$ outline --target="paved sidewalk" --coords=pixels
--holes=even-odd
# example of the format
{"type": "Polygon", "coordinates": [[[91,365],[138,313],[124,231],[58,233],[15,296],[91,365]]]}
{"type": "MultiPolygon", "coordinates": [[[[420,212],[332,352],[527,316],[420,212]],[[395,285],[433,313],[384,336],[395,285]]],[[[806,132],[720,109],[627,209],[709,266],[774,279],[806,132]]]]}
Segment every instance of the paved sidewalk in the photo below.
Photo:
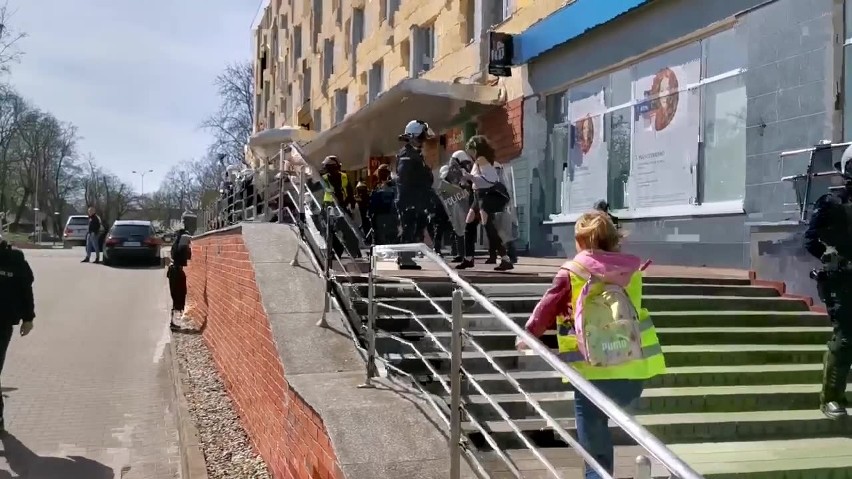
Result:
{"type": "Polygon", "coordinates": [[[169,338],[166,321],[167,296],[164,269],[123,269],[80,263],[82,248],[70,250],[27,250],[26,254],[35,272],[37,315],[34,331],[26,338],[14,336],[2,376],[2,388],[6,403],[6,425],[10,435],[1,439],[3,451],[0,461],[0,478],[57,479],[168,479],[180,477],[175,418],[171,406],[172,384],[164,358],[169,338]]]}

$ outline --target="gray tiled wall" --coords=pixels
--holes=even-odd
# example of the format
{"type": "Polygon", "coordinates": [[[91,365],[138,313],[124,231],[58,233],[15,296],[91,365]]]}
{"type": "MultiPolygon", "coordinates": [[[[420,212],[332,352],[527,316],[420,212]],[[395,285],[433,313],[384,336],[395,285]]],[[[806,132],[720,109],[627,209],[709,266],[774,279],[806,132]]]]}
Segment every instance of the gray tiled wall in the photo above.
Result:
{"type": "MultiPolygon", "coordinates": [[[[750,266],[750,233],[746,223],[777,221],[796,218],[796,198],[791,184],[780,182],[783,176],[805,172],[807,156],[779,158],[780,151],[811,146],[820,140],[833,138],[835,91],[834,50],[834,0],[661,0],[647,8],[621,18],[549,53],[529,65],[530,83],[536,91],[550,91],[573,80],[739,13],[736,31],[748,53],[746,80],[747,99],[746,181],[745,214],[729,216],[639,220],[627,223],[628,232],[627,249],[663,263],[744,267],[750,266]]],[[[560,237],[556,251],[540,251],[544,253],[571,254],[570,228],[564,225],[551,228],[560,237]]]]}

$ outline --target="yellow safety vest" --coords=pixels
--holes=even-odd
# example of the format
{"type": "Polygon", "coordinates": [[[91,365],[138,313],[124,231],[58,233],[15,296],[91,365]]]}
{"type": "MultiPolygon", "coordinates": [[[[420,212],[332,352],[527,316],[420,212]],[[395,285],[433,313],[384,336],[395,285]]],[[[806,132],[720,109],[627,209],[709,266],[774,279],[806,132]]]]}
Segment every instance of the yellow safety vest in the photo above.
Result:
{"type": "MultiPolygon", "coordinates": [[[[643,358],[621,364],[617,366],[591,366],[585,359],[579,350],[577,337],[571,329],[571,325],[564,316],[558,316],[556,321],[559,356],[576,369],[588,380],[627,379],[647,379],[666,373],[666,366],[664,356],[649,312],[641,307],[642,291],[642,272],[636,272],[625,290],[636,308],[639,314],[643,358]]],[[[586,282],[586,280],[570,272],[572,292],[571,304],[572,310],[576,309],[577,300],[586,282]]],[[[563,378],[563,382],[568,382],[567,378],[563,378]]],[[[600,285],[592,287],[603,287],[600,285]]]]}
{"type": "MultiPolygon", "coordinates": [[[[325,191],[323,199],[323,203],[333,203],[335,197],[333,188],[329,180],[328,174],[324,174],[323,177],[325,184],[325,191]]],[[[346,197],[348,193],[348,177],[345,173],[341,172],[341,185],[344,197],[346,197]]]]}

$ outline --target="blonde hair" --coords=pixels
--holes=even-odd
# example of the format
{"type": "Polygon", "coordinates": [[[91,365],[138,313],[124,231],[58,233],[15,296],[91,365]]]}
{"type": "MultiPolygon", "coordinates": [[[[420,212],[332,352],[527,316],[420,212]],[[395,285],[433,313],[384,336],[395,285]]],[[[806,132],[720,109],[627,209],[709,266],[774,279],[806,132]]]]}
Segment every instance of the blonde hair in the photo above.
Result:
{"type": "Polygon", "coordinates": [[[619,250],[621,238],[618,231],[613,222],[607,213],[600,211],[592,211],[583,214],[577,221],[575,225],[575,240],[583,247],[587,249],[615,252],[619,250]]]}

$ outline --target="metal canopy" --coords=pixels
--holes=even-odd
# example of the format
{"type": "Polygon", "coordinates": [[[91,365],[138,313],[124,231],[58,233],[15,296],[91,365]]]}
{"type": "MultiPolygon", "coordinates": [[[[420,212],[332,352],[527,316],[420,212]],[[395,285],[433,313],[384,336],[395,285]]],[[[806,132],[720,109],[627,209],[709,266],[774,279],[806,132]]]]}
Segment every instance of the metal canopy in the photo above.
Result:
{"type": "Polygon", "coordinates": [[[436,133],[454,125],[461,110],[472,113],[505,103],[505,91],[498,87],[469,84],[460,84],[421,79],[405,79],[362,108],[349,115],[341,122],[324,131],[303,147],[309,164],[318,168],[326,155],[337,155],[342,161],[346,170],[365,168],[370,156],[386,155],[399,149],[401,144],[398,138],[407,122],[414,119],[425,120],[436,133]]]}

